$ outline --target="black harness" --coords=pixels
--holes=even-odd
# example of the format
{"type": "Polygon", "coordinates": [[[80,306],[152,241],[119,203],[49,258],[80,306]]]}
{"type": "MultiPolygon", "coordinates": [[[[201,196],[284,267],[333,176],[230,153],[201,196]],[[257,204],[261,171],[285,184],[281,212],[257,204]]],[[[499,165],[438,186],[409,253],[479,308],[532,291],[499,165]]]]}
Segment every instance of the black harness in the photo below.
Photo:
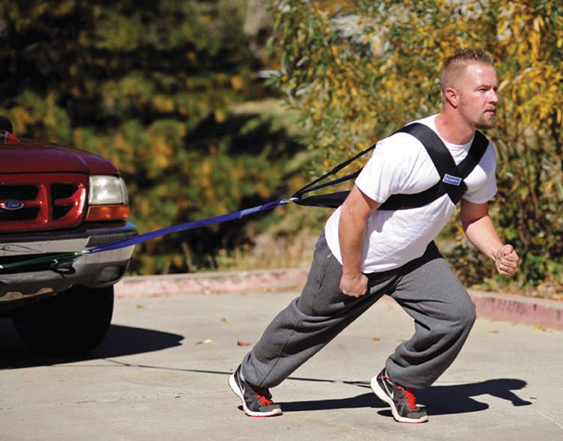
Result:
{"type": "MultiPolygon", "coordinates": [[[[404,127],[397,132],[406,133],[413,136],[423,144],[439,174],[440,178],[436,184],[424,191],[416,194],[394,194],[377,209],[380,210],[398,210],[422,207],[447,194],[453,203],[457,204],[468,189],[464,181],[480,161],[488,146],[489,141],[481,132],[477,131],[467,156],[461,163],[457,165],[446,146],[435,132],[424,124],[413,123],[404,127]]],[[[325,175],[304,187],[293,195],[294,202],[301,205],[336,208],[342,204],[350,191],[339,192],[302,198],[307,193],[342,182],[356,178],[361,170],[341,178],[319,185],[315,185],[329,176],[336,173],[366,153],[374,149],[375,145],[339,165],[325,175]]]]}

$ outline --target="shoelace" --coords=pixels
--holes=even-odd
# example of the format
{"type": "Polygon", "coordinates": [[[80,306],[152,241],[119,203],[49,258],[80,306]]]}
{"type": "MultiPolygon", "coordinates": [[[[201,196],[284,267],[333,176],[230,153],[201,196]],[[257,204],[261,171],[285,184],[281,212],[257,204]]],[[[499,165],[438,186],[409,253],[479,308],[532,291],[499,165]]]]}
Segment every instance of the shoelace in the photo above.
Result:
{"type": "Polygon", "coordinates": [[[413,389],[400,386],[397,386],[398,389],[402,391],[407,400],[410,409],[417,409],[416,401],[416,397],[413,389]]]}
{"type": "Polygon", "coordinates": [[[255,388],[254,390],[256,394],[258,400],[261,405],[268,405],[273,404],[273,401],[271,400],[272,396],[269,391],[268,389],[262,388],[255,388]]]}

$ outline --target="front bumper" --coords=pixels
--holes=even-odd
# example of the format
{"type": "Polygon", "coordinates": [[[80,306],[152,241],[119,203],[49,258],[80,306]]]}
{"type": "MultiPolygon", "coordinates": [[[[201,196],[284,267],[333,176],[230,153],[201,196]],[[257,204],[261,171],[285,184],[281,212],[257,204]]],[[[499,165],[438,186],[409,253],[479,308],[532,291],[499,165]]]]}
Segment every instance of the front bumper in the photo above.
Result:
{"type": "MultiPolygon", "coordinates": [[[[64,291],[75,285],[82,285],[92,288],[111,286],[121,279],[126,270],[135,246],[130,246],[120,249],[80,256],[72,261],[55,265],[51,263],[18,268],[11,271],[0,271],[0,313],[16,308],[41,297],[64,291]]],[[[20,236],[0,236],[0,261],[13,261],[31,259],[51,253],[57,254],[68,252],[81,251],[132,237],[138,234],[135,226],[130,221],[119,225],[88,227],[66,232],[54,232],[26,235],[24,239],[20,236]]]]}

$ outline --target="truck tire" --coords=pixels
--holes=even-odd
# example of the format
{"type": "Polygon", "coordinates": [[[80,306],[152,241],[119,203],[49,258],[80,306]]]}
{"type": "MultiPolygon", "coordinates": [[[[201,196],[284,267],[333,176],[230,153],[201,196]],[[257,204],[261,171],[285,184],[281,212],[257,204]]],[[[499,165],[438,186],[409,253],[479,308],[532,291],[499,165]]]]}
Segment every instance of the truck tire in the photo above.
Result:
{"type": "Polygon", "coordinates": [[[86,353],[98,346],[104,338],[110,326],[113,311],[114,297],[113,286],[104,288],[92,289],[82,286],[75,286],[68,290],[38,302],[26,306],[13,315],[13,320],[18,333],[26,345],[36,352],[47,355],[78,355],[86,353]]]}

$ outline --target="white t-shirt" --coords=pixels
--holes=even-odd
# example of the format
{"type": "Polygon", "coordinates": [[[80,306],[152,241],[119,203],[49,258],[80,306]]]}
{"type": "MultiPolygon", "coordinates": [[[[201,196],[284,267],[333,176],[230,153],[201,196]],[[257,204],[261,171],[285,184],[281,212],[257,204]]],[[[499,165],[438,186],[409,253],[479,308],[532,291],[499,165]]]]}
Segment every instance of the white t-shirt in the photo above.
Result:
{"type": "MultiPolygon", "coordinates": [[[[362,252],[362,272],[368,273],[385,271],[399,267],[423,255],[428,245],[439,233],[456,211],[456,207],[447,194],[422,207],[394,211],[376,210],[368,218],[362,252]]],[[[371,158],[355,181],[355,185],[368,197],[380,203],[385,202],[392,194],[418,194],[439,182],[439,174],[422,143],[410,134],[397,133],[378,142],[371,158]]],[[[489,201],[497,192],[495,173],[496,167],[496,156],[493,146],[490,142],[479,163],[464,181],[468,189],[462,198],[470,202],[479,204],[489,201]]],[[[338,234],[338,230],[341,211],[340,206],[326,222],[325,233],[329,248],[338,261],[342,264],[338,234]]],[[[462,145],[451,144],[441,138],[458,165],[467,155],[473,139],[469,143],[462,145]]],[[[436,133],[435,121],[437,114],[417,121],[429,127],[436,133]]]]}

